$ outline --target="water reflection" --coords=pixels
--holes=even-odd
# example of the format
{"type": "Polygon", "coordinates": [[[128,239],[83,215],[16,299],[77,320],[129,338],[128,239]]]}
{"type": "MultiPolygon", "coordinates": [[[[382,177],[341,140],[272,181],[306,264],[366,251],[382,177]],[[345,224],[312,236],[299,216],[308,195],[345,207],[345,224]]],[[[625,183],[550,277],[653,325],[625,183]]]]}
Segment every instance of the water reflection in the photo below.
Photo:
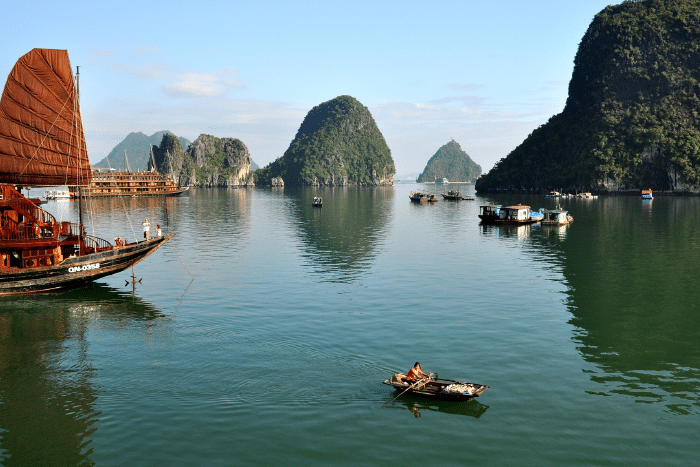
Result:
{"type": "Polygon", "coordinates": [[[584,358],[595,365],[590,379],[601,384],[600,394],[623,394],[641,402],[663,403],[670,412],[681,414],[700,413],[700,348],[697,344],[697,337],[700,333],[700,314],[697,309],[700,299],[700,290],[692,285],[700,259],[700,234],[697,228],[700,223],[700,206],[697,198],[662,198],[654,200],[654,212],[651,216],[651,203],[644,202],[640,213],[640,200],[635,197],[612,197],[600,200],[586,210],[581,210],[561,247],[565,259],[563,273],[570,286],[570,310],[573,316],[571,322],[581,329],[575,339],[584,358]]]}
{"type": "Polygon", "coordinates": [[[487,411],[489,407],[482,404],[477,399],[461,402],[438,401],[405,395],[386,407],[403,410],[408,410],[415,418],[420,418],[422,412],[431,411],[448,414],[470,416],[470,417],[479,418],[487,411]]]}
{"type": "Polygon", "coordinates": [[[536,225],[493,225],[479,224],[479,231],[481,235],[488,236],[493,236],[503,238],[509,238],[521,240],[525,240],[529,237],[532,230],[540,229],[540,226],[536,225]]]}
{"type": "Polygon", "coordinates": [[[101,326],[121,327],[133,321],[154,323],[166,318],[160,311],[137,297],[95,283],[90,286],[63,293],[0,300],[0,464],[8,467],[24,465],[95,465],[90,459],[92,451],[90,441],[100,414],[95,408],[98,390],[93,382],[96,369],[92,361],[86,336],[92,323],[99,322],[101,326]]]}
{"type": "Polygon", "coordinates": [[[326,188],[285,190],[285,195],[292,199],[290,217],[295,219],[308,263],[329,282],[350,282],[362,275],[371,264],[384,237],[393,204],[394,191],[392,187],[378,187],[376,188],[326,188]],[[314,196],[320,196],[324,199],[322,208],[312,206],[314,196]]]}

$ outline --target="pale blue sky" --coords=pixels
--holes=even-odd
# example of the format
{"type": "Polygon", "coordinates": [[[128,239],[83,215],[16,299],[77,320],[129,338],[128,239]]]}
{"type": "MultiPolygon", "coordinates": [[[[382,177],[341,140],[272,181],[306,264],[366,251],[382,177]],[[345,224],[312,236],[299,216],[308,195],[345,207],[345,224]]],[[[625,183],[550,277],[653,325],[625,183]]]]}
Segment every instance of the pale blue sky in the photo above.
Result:
{"type": "Polygon", "coordinates": [[[453,137],[485,172],[564,106],[577,47],[594,15],[611,3],[605,0],[567,1],[559,0],[421,1],[195,1],[191,2],[139,1],[31,1],[3,3],[0,27],[0,74],[4,80],[19,57],[35,47],[67,49],[74,69],[80,65],[81,106],[91,162],[99,161],[130,132],[152,133],[166,129],[191,140],[203,133],[242,139],[255,162],[263,166],[284,154],[307,112],[314,106],[343,94],[353,96],[370,109],[392,152],[398,175],[422,171],[430,157],[453,137]]]}

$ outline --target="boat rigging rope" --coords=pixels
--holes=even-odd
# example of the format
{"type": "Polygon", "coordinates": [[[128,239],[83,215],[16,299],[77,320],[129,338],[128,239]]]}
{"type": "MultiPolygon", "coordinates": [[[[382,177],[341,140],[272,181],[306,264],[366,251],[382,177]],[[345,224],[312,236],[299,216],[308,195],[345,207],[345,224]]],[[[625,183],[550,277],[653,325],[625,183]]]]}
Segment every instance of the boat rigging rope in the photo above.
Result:
{"type": "Polygon", "coordinates": [[[179,253],[171,237],[170,242],[171,244],[182,264],[190,275],[191,275],[192,279],[194,279],[194,277],[187,267],[179,254],[179,253]]]}
{"type": "MultiPolygon", "coordinates": [[[[123,196],[117,196],[120,200],[123,209],[128,223],[136,242],[139,241],[130,217],[127,210],[126,206],[124,202],[123,196]]],[[[99,141],[103,151],[103,154],[107,154],[106,150],[100,129],[96,127],[96,133],[97,131],[99,141]]],[[[111,163],[108,157],[105,157],[109,169],[112,170],[111,163]]],[[[86,105],[88,113],[92,116],[91,109],[88,105],[87,107],[86,105]]],[[[118,182],[114,181],[114,183],[116,187],[118,182]]],[[[92,196],[87,198],[92,201],[92,196]]]]}

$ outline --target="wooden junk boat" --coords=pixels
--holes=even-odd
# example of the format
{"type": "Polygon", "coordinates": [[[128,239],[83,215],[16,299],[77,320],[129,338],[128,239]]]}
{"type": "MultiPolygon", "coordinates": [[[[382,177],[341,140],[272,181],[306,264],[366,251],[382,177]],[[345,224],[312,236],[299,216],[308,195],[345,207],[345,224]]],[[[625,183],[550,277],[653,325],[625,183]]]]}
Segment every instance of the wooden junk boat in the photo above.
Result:
{"type": "Polygon", "coordinates": [[[391,386],[402,393],[433,399],[452,401],[466,401],[480,396],[490,386],[447,379],[437,378],[427,378],[410,382],[405,382],[405,375],[399,373],[384,381],[382,383],[391,386]]]}
{"type": "Polygon", "coordinates": [[[418,191],[414,192],[410,192],[409,197],[412,202],[423,203],[433,203],[438,201],[434,194],[430,193],[426,193],[418,191]]]}
{"type": "Polygon", "coordinates": [[[73,185],[88,185],[92,176],[79,108],[78,87],[72,76],[67,50],[34,49],[19,59],[8,77],[0,102],[0,295],[38,292],[80,285],[128,268],[148,256],[170,239],[172,235],[157,236],[147,241],[126,243],[117,237],[115,246],[103,239],[86,235],[82,223],[59,222],[49,213],[38,206],[39,200],[26,198],[21,192],[22,187],[73,185]]]}
{"type": "MultiPolygon", "coordinates": [[[[187,191],[190,187],[181,187],[170,178],[157,172],[155,168],[152,151],[146,171],[140,172],[106,170],[98,168],[92,168],[92,179],[86,187],[69,186],[70,198],[85,197],[117,197],[124,196],[129,197],[178,196],[187,191]]],[[[125,151],[125,160],[127,164],[125,151]]]]}
{"type": "Polygon", "coordinates": [[[77,186],[69,186],[70,198],[85,197],[113,197],[124,196],[128,197],[165,196],[178,196],[187,191],[190,187],[180,187],[170,179],[156,172],[152,169],[144,172],[128,172],[124,171],[112,172],[102,172],[95,168],[92,175],[92,179],[89,185],[78,190],[77,186]]]}

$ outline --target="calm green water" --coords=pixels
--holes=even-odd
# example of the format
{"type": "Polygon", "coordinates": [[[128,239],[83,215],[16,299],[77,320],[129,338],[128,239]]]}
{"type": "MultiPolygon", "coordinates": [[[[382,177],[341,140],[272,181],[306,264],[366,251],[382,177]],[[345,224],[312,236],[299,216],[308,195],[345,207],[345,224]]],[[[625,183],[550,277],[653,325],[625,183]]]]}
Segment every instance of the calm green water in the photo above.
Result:
{"type": "MultiPolygon", "coordinates": [[[[252,465],[500,465],[691,465],[696,463],[700,416],[700,289],[694,284],[700,259],[700,198],[657,198],[650,202],[633,197],[562,200],[576,221],[566,228],[480,226],[477,206],[493,202],[553,208],[555,202],[540,196],[496,197],[431,205],[411,205],[407,192],[433,186],[401,185],[383,189],[269,190],[194,190],[178,199],[98,200],[92,208],[96,236],[138,238],[143,217],[177,237],[135,268],[140,284],[124,286],[131,273],[123,272],[88,287],[64,293],[0,300],[0,464],[7,466],[48,465],[170,465],[243,466],[252,465]],[[464,403],[444,403],[404,397],[382,409],[397,393],[380,382],[395,372],[405,372],[418,359],[426,371],[492,386],[479,399],[464,403]],[[325,197],[322,210],[311,207],[314,194],[325,197]]],[[[75,219],[75,204],[56,201],[45,206],[60,219],[75,219]]]]}

